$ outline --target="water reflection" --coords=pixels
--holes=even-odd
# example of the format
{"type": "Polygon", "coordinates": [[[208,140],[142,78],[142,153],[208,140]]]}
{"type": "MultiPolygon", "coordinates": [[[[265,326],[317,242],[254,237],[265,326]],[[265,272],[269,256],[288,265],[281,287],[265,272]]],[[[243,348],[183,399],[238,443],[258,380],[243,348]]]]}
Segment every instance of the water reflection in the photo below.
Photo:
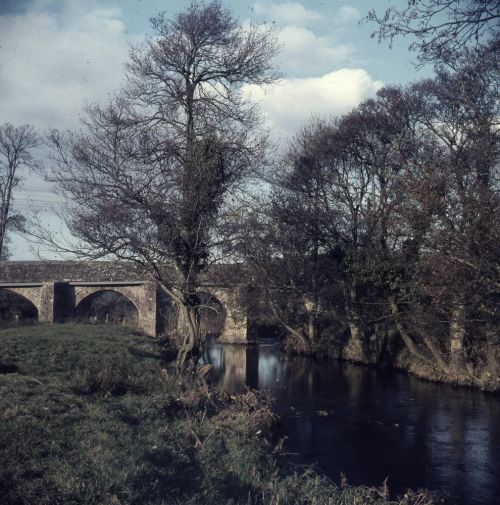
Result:
{"type": "Polygon", "coordinates": [[[293,460],[302,463],[317,463],[333,480],[338,481],[341,472],[345,473],[351,483],[378,485],[388,476],[391,490],[399,494],[407,488],[423,487],[445,490],[449,496],[449,503],[468,505],[499,503],[500,490],[500,398],[472,391],[428,383],[401,374],[378,371],[346,364],[324,363],[301,357],[285,357],[274,344],[248,347],[213,343],[208,350],[208,358],[214,366],[213,377],[219,387],[233,393],[245,390],[245,386],[269,390],[274,398],[276,410],[281,414],[288,439],[288,451],[299,454],[293,460]]]}

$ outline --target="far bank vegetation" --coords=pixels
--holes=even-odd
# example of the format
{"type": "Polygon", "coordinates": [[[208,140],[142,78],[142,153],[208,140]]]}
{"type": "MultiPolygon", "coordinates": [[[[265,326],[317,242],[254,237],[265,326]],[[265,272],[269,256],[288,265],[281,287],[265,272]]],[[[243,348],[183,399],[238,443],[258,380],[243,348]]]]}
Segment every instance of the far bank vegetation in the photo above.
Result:
{"type": "Polygon", "coordinates": [[[267,289],[273,314],[287,332],[287,348],[296,352],[333,356],[358,362],[401,367],[430,378],[496,389],[500,387],[500,349],[499,322],[500,264],[499,105],[500,73],[498,48],[464,51],[453,65],[438,64],[435,77],[403,87],[386,87],[343,117],[331,120],[315,120],[303,127],[290,144],[286,155],[268,176],[271,196],[249,210],[240,251],[267,289]]]}

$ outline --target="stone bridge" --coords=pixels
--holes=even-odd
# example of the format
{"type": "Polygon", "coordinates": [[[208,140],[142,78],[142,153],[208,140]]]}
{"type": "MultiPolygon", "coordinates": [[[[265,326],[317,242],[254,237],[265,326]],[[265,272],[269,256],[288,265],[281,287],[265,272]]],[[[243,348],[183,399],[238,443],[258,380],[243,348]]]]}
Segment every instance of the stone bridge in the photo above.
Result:
{"type": "MultiPolygon", "coordinates": [[[[116,292],[126,297],[136,307],[138,318],[138,329],[148,335],[157,336],[159,307],[162,298],[159,294],[160,289],[156,283],[148,280],[144,272],[124,264],[105,262],[51,262],[0,262],[0,290],[7,290],[23,297],[33,304],[38,313],[38,321],[48,323],[61,322],[71,318],[81,303],[96,293],[108,291],[116,292]]],[[[215,298],[225,310],[225,320],[219,340],[234,343],[247,343],[248,323],[246,311],[239,302],[241,286],[237,285],[229,286],[208,281],[199,289],[215,298]]]]}

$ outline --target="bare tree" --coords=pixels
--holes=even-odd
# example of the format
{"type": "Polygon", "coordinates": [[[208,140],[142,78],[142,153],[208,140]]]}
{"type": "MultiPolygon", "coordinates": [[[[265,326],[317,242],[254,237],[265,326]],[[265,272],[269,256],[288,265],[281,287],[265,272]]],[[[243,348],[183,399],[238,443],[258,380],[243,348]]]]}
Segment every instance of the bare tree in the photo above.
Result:
{"type": "Polygon", "coordinates": [[[8,230],[21,229],[24,222],[24,217],[17,213],[12,212],[13,191],[18,185],[20,181],[20,170],[24,167],[33,168],[35,164],[31,152],[32,149],[38,145],[38,138],[31,126],[25,125],[19,127],[15,127],[11,124],[7,123],[0,127],[0,259],[5,259],[7,255],[6,253],[7,235],[8,230]]]}
{"type": "Polygon", "coordinates": [[[379,16],[375,10],[370,11],[366,20],[376,22],[379,26],[379,30],[372,35],[378,36],[379,40],[388,39],[392,42],[396,36],[413,36],[417,38],[416,42],[412,43],[411,48],[419,51],[419,57],[421,62],[441,60],[452,61],[465,47],[476,48],[487,46],[498,41],[500,21],[500,0],[408,0],[408,6],[401,10],[394,7],[387,9],[383,15],[379,16]]]}
{"type": "Polygon", "coordinates": [[[449,67],[439,69],[436,77],[405,88],[386,88],[337,121],[311,123],[297,135],[279,169],[275,169],[274,189],[269,202],[250,217],[247,233],[252,238],[241,245],[249,260],[262,271],[261,280],[277,295],[276,314],[296,343],[295,348],[307,353],[312,346],[329,345],[319,339],[319,314],[326,323],[325,312],[331,311],[346,331],[342,356],[359,361],[376,361],[388,338],[399,347],[399,338],[413,360],[435,368],[445,375],[463,378],[467,375],[468,344],[490,339],[497,317],[495,306],[498,295],[498,201],[498,58],[489,52],[481,56],[466,52],[452,72],[449,67]],[[306,301],[310,301],[310,318],[304,317],[306,301]]]}
{"type": "MultiPolygon", "coordinates": [[[[67,217],[68,229],[82,242],[72,251],[89,258],[112,257],[137,263],[148,269],[179,308],[179,328],[182,334],[178,363],[182,365],[188,356],[196,355],[202,342],[199,323],[199,297],[197,291],[202,273],[227,252],[228,237],[226,223],[233,216],[235,202],[244,184],[265,160],[266,136],[259,128],[260,118],[257,108],[246,100],[242,90],[243,84],[268,84],[277,77],[272,60],[278,49],[271,28],[261,25],[240,26],[232,15],[216,0],[208,3],[196,1],[170,21],[161,15],[152,19],[155,36],[131,50],[127,71],[127,84],[108,105],[89,107],[80,132],[67,137],[54,130],[48,139],[53,153],[54,169],[48,178],[56,182],[71,203],[67,217]]],[[[51,243],[52,236],[39,232],[39,238],[51,243]]]]}
{"type": "Polygon", "coordinates": [[[314,154],[307,159],[286,161],[281,167],[276,167],[273,179],[273,187],[269,200],[261,202],[248,210],[238,245],[239,252],[250,267],[254,282],[263,290],[274,321],[283,327],[288,337],[287,343],[290,349],[309,354],[318,342],[320,311],[325,309],[323,297],[328,268],[324,253],[324,232],[322,218],[326,215],[319,201],[321,167],[311,167],[314,162],[314,154]]]}
{"type": "MultiPolygon", "coordinates": [[[[415,263],[414,290],[432,301],[433,308],[439,315],[446,343],[442,348],[443,361],[451,374],[464,375],[472,353],[466,349],[467,343],[474,348],[480,340],[491,340],[496,322],[496,308],[499,290],[500,259],[498,253],[500,200],[499,195],[499,123],[500,105],[497,99],[500,87],[498,57],[488,52],[467,54],[460,67],[453,72],[440,68],[435,79],[424,81],[413,86],[412,91],[422,96],[424,106],[419,121],[434,138],[438,147],[435,151],[433,165],[427,173],[414,174],[408,181],[406,196],[417,199],[419,208],[425,212],[426,229],[421,241],[422,254],[415,263]]],[[[422,214],[417,218],[422,222],[422,214]]]]}
{"type": "Polygon", "coordinates": [[[251,262],[263,272],[263,280],[276,295],[275,314],[297,344],[296,348],[308,353],[317,344],[321,331],[328,322],[325,313],[334,307],[335,318],[341,318],[348,335],[343,357],[355,360],[364,360],[365,332],[370,329],[362,310],[376,303],[369,299],[374,280],[368,279],[374,266],[384,264],[398,233],[394,229],[395,187],[406,171],[403,160],[409,157],[414,144],[411,130],[408,126],[412,106],[404,92],[396,88],[387,88],[380,91],[376,98],[365,102],[348,115],[333,122],[315,121],[303,128],[293,141],[280,167],[274,170],[273,187],[269,204],[250,216],[249,234],[253,239],[243,241],[241,247],[251,262]]]}

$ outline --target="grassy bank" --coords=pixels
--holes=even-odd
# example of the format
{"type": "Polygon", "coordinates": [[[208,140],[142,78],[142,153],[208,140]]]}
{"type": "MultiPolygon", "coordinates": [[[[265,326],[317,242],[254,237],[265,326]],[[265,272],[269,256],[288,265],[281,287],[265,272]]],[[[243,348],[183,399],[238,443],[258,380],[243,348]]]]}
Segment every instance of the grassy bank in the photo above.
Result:
{"type": "MultiPolygon", "coordinates": [[[[275,419],[263,398],[254,393],[232,396],[212,390],[197,371],[179,377],[169,370],[161,343],[123,328],[73,325],[23,327],[0,331],[0,495],[2,505],[110,504],[243,503],[388,504],[384,491],[364,488],[338,487],[313,472],[297,472],[287,466],[270,440],[275,419]]],[[[425,505],[433,502],[422,497],[407,496],[400,503],[425,505]]]]}

